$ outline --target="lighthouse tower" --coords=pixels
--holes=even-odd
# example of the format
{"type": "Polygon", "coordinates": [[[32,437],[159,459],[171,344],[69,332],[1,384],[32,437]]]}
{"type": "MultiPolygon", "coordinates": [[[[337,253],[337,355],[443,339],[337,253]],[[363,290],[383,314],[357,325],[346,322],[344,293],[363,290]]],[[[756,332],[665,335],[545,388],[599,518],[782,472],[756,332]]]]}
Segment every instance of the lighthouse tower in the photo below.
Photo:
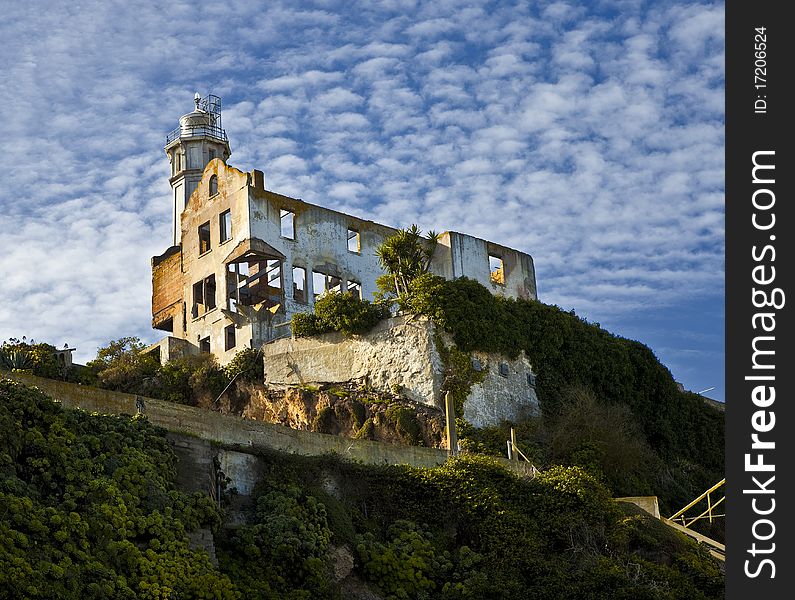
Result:
{"type": "Polygon", "coordinates": [[[225,162],[231,154],[229,142],[221,121],[221,99],[213,94],[202,98],[197,92],[194,99],[195,110],[179,118],[179,126],[167,136],[165,148],[171,167],[171,176],[169,181],[172,189],[173,235],[173,246],[179,245],[181,241],[181,214],[185,208],[188,200],[200,181],[205,166],[212,160],[217,158],[225,162]]]}

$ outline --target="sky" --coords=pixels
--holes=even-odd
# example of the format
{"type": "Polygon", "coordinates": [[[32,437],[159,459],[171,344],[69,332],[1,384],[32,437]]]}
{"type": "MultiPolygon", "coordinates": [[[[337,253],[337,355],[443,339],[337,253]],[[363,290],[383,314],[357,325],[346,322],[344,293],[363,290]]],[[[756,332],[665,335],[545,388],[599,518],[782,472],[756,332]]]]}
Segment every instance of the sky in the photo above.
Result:
{"type": "Polygon", "coordinates": [[[6,157],[0,207],[0,340],[15,337],[77,347],[77,361],[90,360],[109,340],[131,335],[153,343],[162,334],[151,329],[151,259],[171,245],[169,166],[163,148],[166,135],[193,106],[194,92],[221,96],[223,122],[233,151],[228,163],[244,171],[262,169],[267,189],[396,227],[461,231],[530,253],[535,261],[539,298],[650,347],[686,389],[724,400],[724,7],[722,2],[604,1],[587,2],[377,1],[372,2],[247,0],[217,2],[85,0],[71,3],[36,1],[4,4],[0,33],[0,82],[4,93],[0,132],[6,157]]]}

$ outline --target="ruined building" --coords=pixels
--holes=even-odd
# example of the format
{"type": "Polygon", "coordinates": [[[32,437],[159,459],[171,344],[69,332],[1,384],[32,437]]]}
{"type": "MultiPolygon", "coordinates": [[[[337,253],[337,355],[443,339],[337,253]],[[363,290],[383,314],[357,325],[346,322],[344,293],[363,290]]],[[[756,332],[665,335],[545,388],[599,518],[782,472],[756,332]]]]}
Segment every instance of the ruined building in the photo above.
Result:
{"type": "MultiPolygon", "coordinates": [[[[396,229],[266,190],[263,171],[243,172],[227,164],[232,149],[221,123],[221,99],[212,95],[201,99],[197,93],[194,110],[179,119],[179,126],[167,136],[165,149],[171,169],[173,229],[171,245],[162,255],[152,258],[152,326],[169,334],[157,346],[163,361],[185,353],[209,352],[225,365],[243,346],[257,347],[276,338],[289,336],[289,322],[293,313],[311,311],[315,297],[327,291],[351,291],[369,300],[376,290],[376,278],[383,273],[374,251],[396,229]]],[[[469,277],[482,283],[494,293],[517,298],[536,298],[534,266],[531,256],[497,244],[454,231],[441,234],[431,265],[431,271],[446,278],[469,277]]]]}

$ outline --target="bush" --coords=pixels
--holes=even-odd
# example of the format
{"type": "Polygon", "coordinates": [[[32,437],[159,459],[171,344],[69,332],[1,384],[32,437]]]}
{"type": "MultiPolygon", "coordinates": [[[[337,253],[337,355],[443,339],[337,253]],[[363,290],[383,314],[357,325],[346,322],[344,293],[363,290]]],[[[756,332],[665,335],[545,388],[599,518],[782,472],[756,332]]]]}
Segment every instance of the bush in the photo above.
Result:
{"type": "Polygon", "coordinates": [[[250,348],[245,348],[235,354],[232,360],[223,368],[227,379],[230,380],[240,373],[238,380],[250,382],[262,382],[264,379],[264,362],[260,351],[250,348]]]}
{"type": "Polygon", "coordinates": [[[297,337],[306,337],[334,331],[340,332],[344,335],[360,335],[366,333],[381,320],[389,316],[389,308],[380,303],[372,303],[366,300],[362,300],[350,292],[342,293],[330,292],[322,295],[315,301],[314,314],[298,313],[293,316],[291,322],[292,333],[297,337]]]}
{"type": "Polygon", "coordinates": [[[229,578],[214,569],[206,553],[191,551],[185,532],[199,527],[218,527],[221,514],[207,495],[189,495],[174,490],[176,458],[164,432],[148,424],[145,419],[94,415],[64,409],[36,389],[0,379],[0,506],[4,507],[0,525],[0,598],[163,598],[168,597],[234,599],[238,595],[229,578]]]}
{"type": "Polygon", "coordinates": [[[14,338],[4,341],[0,349],[0,368],[11,370],[28,371],[34,375],[47,378],[71,380],[75,377],[75,370],[59,363],[55,356],[56,348],[48,343],[36,343],[31,339],[29,343],[23,336],[23,341],[14,338]]]}
{"type": "Polygon", "coordinates": [[[218,364],[214,356],[207,354],[198,355],[187,355],[168,362],[160,368],[157,378],[159,386],[154,392],[154,397],[189,405],[207,405],[216,399],[230,381],[224,370],[218,364]]]}
{"type": "Polygon", "coordinates": [[[86,367],[95,378],[98,386],[107,389],[148,396],[154,395],[158,386],[157,377],[160,367],[159,362],[150,354],[141,353],[146,346],[138,337],[124,337],[117,340],[113,340],[106,346],[98,349],[97,358],[87,363],[86,367]]]}

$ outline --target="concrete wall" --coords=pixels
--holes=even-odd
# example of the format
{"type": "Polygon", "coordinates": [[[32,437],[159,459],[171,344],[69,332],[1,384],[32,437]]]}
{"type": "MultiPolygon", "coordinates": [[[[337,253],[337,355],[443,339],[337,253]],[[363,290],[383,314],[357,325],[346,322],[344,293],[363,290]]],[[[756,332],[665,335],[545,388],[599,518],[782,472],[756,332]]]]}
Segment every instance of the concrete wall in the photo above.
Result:
{"type": "MultiPolygon", "coordinates": [[[[435,326],[426,318],[398,317],[383,322],[366,335],[346,338],[337,333],[311,337],[282,339],[263,346],[265,381],[270,386],[365,381],[377,390],[389,392],[399,385],[401,394],[412,400],[440,408],[444,407],[441,390],[444,379],[444,368],[434,338],[435,326]]],[[[527,379],[533,369],[524,354],[512,361],[497,354],[473,353],[485,374],[484,381],[473,386],[464,406],[464,417],[477,427],[496,425],[506,421],[516,421],[539,412],[535,389],[527,379]]],[[[441,335],[447,347],[453,343],[448,335],[441,335]]]]}
{"type": "Polygon", "coordinates": [[[362,284],[362,298],[372,300],[376,288],[374,280],[383,273],[374,250],[388,237],[395,233],[395,229],[268,191],[263,194],[252,194],[250,202],[252,236],[265,240],[286,256],[283,274],[286,310],[287,314],[310,311],[314,295],[322,293],[324,289],[314,289],[312,273],[317,271],[339,277],[343,282],[342,290],[347,289],[347,282],[354,281],[362,284]],[[306,272],[306,302],[297,301],[293,294],[293,266],[303,267],[306,272]],[[282,236],[280,215],[282,209],[292,211],[294,215],[294,240],[282,236]],[[349,229],[359,232],[359,251],[355,252],[348,249],[347,234],[349,229]]]}
{"type": "Polygon", "coordinates": [[[455,232],[445,232],[440,237],[432,265],[432,271],[446,278],[454,279],[464,276],[479,282],[494,294],[514,298],[537,299],[537,292],[533,260],[529,255],[501,245],[468,235],[455,232]],[[503,283],[492,281],[489,259],[490,254],[503,260],[503,283]]]}
{"type": "Polygon", "coordinates": [[[433,325],[426,319],[413,319],[399,317],[382,321],[368,335],[346,338],[337,332],[308,338],[291,338],[278,340],[263,347],[265,380],[268,385],[289,385],[359,381],[366,382],[376,389],[388,392],[398,385],[402,394],[412,400],[440,408],[440,392],[443,379],[441,360],[433,342],[433,325]]]}
{"type": "MultiPolygon", "coordinates": [[[[150,422],[174,432],[185,433],[202,439],[215,441],[227,446],[237,446],[229,449],[245,453],[245,447],[262,447],[284,452],[311,456],[334,453],[344,458],[370,464],[405,464],[417,467],[431,467],[444,463],[448,456],[446,451],[422,447],[393,445],[366,440],[359,440],[299,430],[221,414],[206,410],[153,399],[37,377],[19,373],[2,373],[6,377],[36,387],[65,406],[103,414],[136,414],[136,399],[144,400],[146,414],[150,422]]],[[[530,464],[506,460],[500,462],[521,476],[533,476],[530,464]]],[[[242,477],[238,480],[241,486],[247,485],[242,477]]]]}
{"type": "Polygon", "coordinates": [[[176,336],[183,337],[193,344],[198,344],[199,340],[210,337],[210,351],[224,364],[231,360],[236,352],[249,345],[252,335],[251,325],[243,321],[236,322],[225,312],[226,306],[226,267],[224,260],[239,243],[251,237],[248,208],[248,191],[252,175],[229,166],[219,159],[215,159],[205,167],[201,182],[191,197],[181,219],[181,229],[183,280],[182,292],[186,308],[186,327],[184,332],[174,332],[176,336]],[[191,313],[193,302],[193,285],[209,275],[215,275],[215,308],[194,317],[191,313]],[[230,209],[232,220],[232,238],[220,243],[219,215],[230,209]],[[198,227],[208,221],[210,225],[210,250],[200,254],[198,227]],[[231,324],[236,324],[236,346],[228,351],[225,348],[224,328],[231,324]],[[212,176],[218,177],[218,193],[210,196],[209,181],[212,176]]]}
{"type": "Polygon", "coordinates": [[[476,352],[472,356],[487,370],[483,382],[474,384],[464,405],[464,418],[476,426],[480,427],[492,424],[499,424],[505,421],[517,421],[540,413],[539,404],[534,385],[529,384],[528,375],[533,375],[532,366],[523,352],[516,360],[510,360],[500,355],[476,352]]]}

